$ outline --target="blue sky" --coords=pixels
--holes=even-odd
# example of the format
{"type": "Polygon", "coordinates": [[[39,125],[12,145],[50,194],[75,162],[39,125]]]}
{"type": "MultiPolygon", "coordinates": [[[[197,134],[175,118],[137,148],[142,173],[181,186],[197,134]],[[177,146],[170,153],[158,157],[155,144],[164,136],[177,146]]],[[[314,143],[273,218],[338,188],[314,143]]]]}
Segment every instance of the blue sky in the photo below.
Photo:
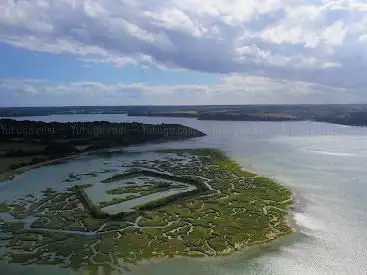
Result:
{"type": "Polygon", "coordinates": [[[359,0],[337,0],[333,1],[313,0],[265,0],[260,3],[256,0],[170,0],[164,1],[152,0],[120,1],[104,0],[5,0],[0,2],[0,106],[114,105],[223,104],[367,103],[366,87],[367,51],[367,2],[359,0]]]}
{"type": "Polygon", "coordinates": [[[121,82],[129,84],[139,82],[154,85],[195,84],[211,84],[219,82],[215,74],[185,70],[170,70],[153,67],[142,67],[138,65],[129,64],[122,67],[117,67],[109,63],[104,64],[87,63],[79,60],[74,56],[67,54],[54,54],[29,50],[15,47],[4,43],[0,45],[0,59],[3,61],[0,66],[0,74],[2,77],[20,79],[24,78],[31,79],[46,79],[53,82],[58,83],[81,81],[95,81],[110,84],[121,82]]]}

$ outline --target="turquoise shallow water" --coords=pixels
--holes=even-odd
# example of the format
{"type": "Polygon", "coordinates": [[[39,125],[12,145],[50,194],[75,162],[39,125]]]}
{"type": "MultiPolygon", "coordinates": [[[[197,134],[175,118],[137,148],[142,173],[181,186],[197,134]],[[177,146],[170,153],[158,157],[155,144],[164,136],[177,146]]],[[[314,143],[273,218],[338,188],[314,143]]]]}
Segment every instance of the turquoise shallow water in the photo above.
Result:
{"type": "MultiPolygon", "coordinates": [[[[367,227],[367,172],[366,168],[367,152],[367,129],[363,128],[308,122],[228,122],[200,121],[184,118],[170,118],[128,117],[124,115],[74,115],[66,116],[32,117],[27,119],[50,121],[91,121],[98,120],[121,121],[135,121],[149,123],[181,123],[203,131],[209,135],[202,138],[178,142],[133,147],[128,150],[135,151],[158,148],[209,147],[222,149],[245,168],[276,179],[288,186],[296,193],[298,202],[294,211],[294,217],[298,230],[296,234],[275,244],[270,248],[240,253],[227,257],[201,260],[185,259],[174,259],[140,266],[132,271],[131,274],[186,274],[234,274],[367,274],[367,239],[365,235],[367,227]]],[[[31,182],[33,191],[38,192],[58,173],[67,176],[70,166],[79,171],[91,165],[97,165],[101,160],[91,158],[70,163],[42,168],[28,172],[11,182],[0,183],[0,199],[11,195],[17,196],[26,191],[31,182]]],[[[21,267],[0,262],[0,274],[70,274],[70,271],[53,267],[21,267]]]]}

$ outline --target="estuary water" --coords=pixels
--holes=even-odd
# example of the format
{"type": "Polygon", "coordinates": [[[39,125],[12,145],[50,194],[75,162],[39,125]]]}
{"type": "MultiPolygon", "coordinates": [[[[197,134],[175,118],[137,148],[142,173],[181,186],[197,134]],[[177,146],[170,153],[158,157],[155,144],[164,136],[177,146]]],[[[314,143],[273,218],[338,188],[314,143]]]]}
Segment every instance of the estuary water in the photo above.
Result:
{"type": "MultiPolygon", "coordinates": [[[[189,275],[199,275],[291,274],[367,274],[367,171],[366,167],[367,157],[367,128],[345,126],[311,122],[234,122],[204,121],[188,118],[130,117],[123,115],[54,115],[56,116],[17,118],[44,121],[92,121],[101,120],[117,122],[178,123],[193,127],[206,133],[207,136],[184,141],[131,147],[128,151],[140,151],[164,148],[193,148],[204,147],[221,149],[245,168],[259,174],[274,178],[294,191],[297,201],[293,215],[298,232],[266,248],[237,253],[231,256],[206,259],[173,259],[142,265],[133,270],[128,274],[143,275],[161,275],[166,274],[189,275]]],[[[0,262],[1,274],[73,274],[71,271],[55,267],[19,266],[0,262]]],[[[28,181],[40,180],[37,170],[48,168],[40,168],[29,172],[12,181],[0,183],[0,188],[16,195],[28,181]]],[[[65,169],[65,165],[54,165],[52,169],[65,169]]],[[[76,160],[73,166],[77,169],[79,164],[76,160]]]]}

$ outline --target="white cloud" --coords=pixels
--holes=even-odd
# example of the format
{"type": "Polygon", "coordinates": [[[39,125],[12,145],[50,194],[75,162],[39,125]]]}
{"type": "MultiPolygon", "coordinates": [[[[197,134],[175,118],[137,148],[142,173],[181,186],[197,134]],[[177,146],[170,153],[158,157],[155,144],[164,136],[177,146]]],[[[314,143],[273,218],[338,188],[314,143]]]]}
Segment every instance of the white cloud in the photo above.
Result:
{"type": "Polygon", "coordinates": [[[358,41],[363,43],[367,43],[367,34],[363,34],[359,37],[358,41]]]}
{"type": "Polygon", "coordinates": [[[98,62],[106,62],[121,66],[131,63],[154,66],[162,66],[217,73],[245,73],[262,75],[297,81],[312,81],[320,84],[350,87],[358,83],[365,84],[361,75],[357,76],[353,74],[353,69],[366,70],[367,55],[362,42],[366,40],[364,36],[367,28],[367,5],[365,1],[351,0],[318,1],[304,0],[265,0],[260,2],[256,0],[163,0],[82,0],[1,0],[0,5],[0,41],[19,47],[58,54],[63,53],[76,55],[79,60],[98,62]],[[359,63],[355,65],[356,58],[359,63]]]}
{"type": "Polygon", "coordinates": [[[153,86],[142,83],[106,85],[98,82],[77,82],[65,84],[59,84],[40,80],[0,79],[0,100],[3,106],[10,106],[14,105],[24,106],[53,105],[151,105],[184,105],[213,104],[238,104],[311,103],[347,103],[360,102],[363,97],[359,93],[337,88],[300,81],[290,81],[283,79],[273,79],[266,77],[247,75],[234,74],[227,76],[222,76],[218,84],[206,85],[161,85],[153,86]]]}
{"type": "Polygon", "coordinates": [[[339,46],[343,44],[347,32],[347,28],[346,30],[342,21],[338,21],[333,24],[329,26],[324,30],[323,34],[323,38],[328,45],[339,46]]]}

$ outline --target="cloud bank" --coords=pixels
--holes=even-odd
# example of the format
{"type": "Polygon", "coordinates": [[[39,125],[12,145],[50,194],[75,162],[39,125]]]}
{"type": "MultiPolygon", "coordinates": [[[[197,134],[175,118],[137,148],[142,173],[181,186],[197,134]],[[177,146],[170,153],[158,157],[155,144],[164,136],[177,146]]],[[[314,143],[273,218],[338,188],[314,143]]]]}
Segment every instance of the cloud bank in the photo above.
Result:
{"type": "Polygon", "coordinates": [[[46,81],[30,80],[0,79],[0,100],[4,106],[38,106],[42,105],[57,106],[76,105],[74,106],[103,105],[198,105],[223,104],[254,104],[321,103],[354,103],[359,96],[344,89],[298,81],[291,81],[255,76],[230,75],[222,78],[220,84],[206,85],[160,85],[154,86],[141,83],[129,84],[118,84],[110,85],[97,82],[77,82],[65,84],[58,84],[46,81]]]}
{"type": "MultiPolygon", "coordinates": [[[[120,67],[130,63],[159,67],[199,71],[229,75],[237,74],[270,79],[275,83],[281,83],[285,80],[291,83],[310,83],[315,86],[322,87],[343,88],[355,91],[354,94],[361,94],[367,83],[365,73],[367,66],[367,2],[360,0],[297,0],[212,0],[168,0],[164,1],[152,0],[4,0],[0,2],[0,42],[27,49],[57,54],[64,53],[71,54],[86,62],[108,62],[120,67]]],[[[297,87],[288,87],[296,91],[297,87]]],[[[177,85],[176,90],[183,89],[177,85]]]]}

